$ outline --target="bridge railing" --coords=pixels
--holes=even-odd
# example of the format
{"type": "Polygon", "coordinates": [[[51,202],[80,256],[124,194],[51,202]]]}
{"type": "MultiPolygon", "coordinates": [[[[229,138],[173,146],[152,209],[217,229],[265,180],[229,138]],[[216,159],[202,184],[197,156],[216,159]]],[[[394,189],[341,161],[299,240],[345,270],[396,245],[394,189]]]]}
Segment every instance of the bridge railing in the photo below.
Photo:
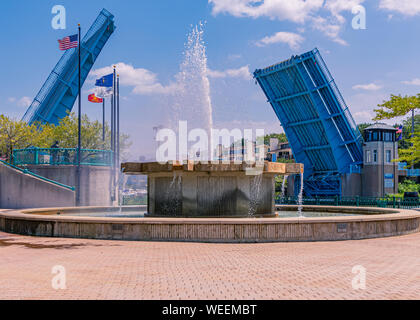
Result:
{"type": "MultiPolygon", "coordinates": [[[[13,163],[18,166],[27,165],[78,165],[78,155],[77,148],[29,148],[27,149],[17,149],[13,151],[13,163]]],[[[112,151],[108,150],[81,149],[81,165],[102,166],[111,166],[113,156],[112,151]]]]}
{"type": "MultiPolygon", "coordinates": [[[[395,208],[407,209],[416,208],[420,208],[420,199],[416,198],[410,199],[410,198],[386,197],[359,197],[338,197],[320,198],[303,198],[303,205],[320,205],[343,206],[372,207],[395,208]]],[[[277,204],[292,205],[296,205],[298,202],[298,197],[276,197],[275,202],[277,204]]]]}

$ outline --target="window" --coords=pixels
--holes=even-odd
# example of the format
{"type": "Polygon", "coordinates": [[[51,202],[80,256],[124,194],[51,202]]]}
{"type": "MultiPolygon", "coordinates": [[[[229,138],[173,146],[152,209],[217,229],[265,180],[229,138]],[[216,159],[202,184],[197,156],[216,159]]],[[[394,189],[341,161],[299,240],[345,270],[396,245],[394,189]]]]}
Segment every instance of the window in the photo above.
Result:
{"type": "Polygon", "coordinates": [[[373,162],[376,163],[377,161],[377,150],[373,150],[373,162]]]}
{"type": "Polygon", "coordinates": [[[370,163],[371,161],[371,152],[370,150],[366,150],[366,163],[370,163]]]}
{"type": "Polygon", "coordinates": [[[391,142],[393,141],[393,133],[391,132],[384,132],[384,141],[391,142]]]}
{"type": "Polygon", "coordinates": [[[391,150],[386,150],[386,160],[385,158],[386,163],[391,163],[392,158],[391,155],[391,150]]]}

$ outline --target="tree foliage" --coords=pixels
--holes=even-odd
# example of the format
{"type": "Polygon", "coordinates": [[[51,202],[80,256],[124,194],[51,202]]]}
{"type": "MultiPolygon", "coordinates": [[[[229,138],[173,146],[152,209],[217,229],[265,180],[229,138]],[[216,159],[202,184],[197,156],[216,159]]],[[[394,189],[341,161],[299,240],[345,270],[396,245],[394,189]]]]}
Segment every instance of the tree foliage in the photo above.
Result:
{"type": "Polygon", "coordinates": [[[362,135],[364,134],[364,130],[371,125],[373,124],[370,123],[361,123],[357,125],[358,130],[359,130],[362,135]]]}
{"type": "MultiPolygon", "coordinates": [[[[388,101],[384,101],[382,104],[378,105],[379,109],[375,109],[376,116],[373,120],[391,119],[393,118],[407,115],[412,110],[420,109],[420,94],[413,96],[392,95],[388,101]]],[[[415,118],[414,136],[411,132],[411,119],[406,119],[403,123],[403,141],[399,143],[400,148],[398,161],[405,161],[411,166],[417,166],[420,162],[420,128],[417,116],[415,118]]]]}
{"type": "MultiPolygon", "coordinates": [[[[15,120],[0,114],[0,153],[5,157],[6,161],[13,162],[12,156],[14,149],[23,149],[31,147],[45,148],[49,148],[57,142],[59,148],[76,148],[78,144],[78,119],[75,113],[70,113],[67,117],[63,118],[57,126],[50,124],[38,124],[28,125],[27,122],[15,120]]],[[[89,149],[110,150],[110,140],[111,132],[108,124],[105,125],[105,142],[102,138],[102,124],[99,120],[91,121],[87,115],[83,115],[81,120],[82,126],[82,138],[81,143],[83,149],[89,149]]],[[[127,150],[131,144],[129,140],[129,136],[125,134],[120,134],[120,142],[121,158],[125,159],[127,150]]]]}
{"type": "Polygon", "coordinates": [[[420,109],[420,93],[415,96],[410,96],[392,95],[388,101],[384,101],[382,104],[378,105],[379,108],[374,110],[376,113],[374,120],[392,119],[393,118],[407,115],[411,111],[416,109],[420,109]]]}
{"type": "Polygon", "coordinates": [[[278,133],[280,134],[275,133],[271,133],[264,136],[264,143],[265,145],[269,145],[270,143],[270,138],[277,138],[279,141],[279,143],[286,142],[287,142],[287,138],[285,134],[286,133],[278,133]]]}

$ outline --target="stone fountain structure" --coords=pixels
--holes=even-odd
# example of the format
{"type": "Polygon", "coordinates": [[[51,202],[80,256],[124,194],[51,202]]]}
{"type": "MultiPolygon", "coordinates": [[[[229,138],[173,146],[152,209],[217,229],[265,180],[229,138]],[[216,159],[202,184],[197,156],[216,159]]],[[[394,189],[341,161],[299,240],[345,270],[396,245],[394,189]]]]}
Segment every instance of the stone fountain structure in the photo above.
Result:
{"type": "Polygon", "coordinates": [[[276,175],[283,175],[300,174],[303,170],[303,164],[265,162],[261,165],[243,163],[223,162],[218,163],[185,161],[181,163],[175,161],[162,164],[157,162],[141,163],[128,162],[121,165],[123,172],[128,175],[139,174],[148,176],[148,215],[156,217],[228,217],[271,216],[275,215],[275,183],[274,179],[276,175]]]}

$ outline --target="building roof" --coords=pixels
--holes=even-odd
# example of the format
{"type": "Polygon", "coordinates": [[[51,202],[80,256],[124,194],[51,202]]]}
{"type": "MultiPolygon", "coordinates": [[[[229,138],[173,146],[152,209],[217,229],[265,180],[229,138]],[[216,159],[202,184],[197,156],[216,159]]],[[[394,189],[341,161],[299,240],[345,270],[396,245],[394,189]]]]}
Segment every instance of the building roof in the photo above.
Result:
{"type": "Polygon", "coordinates": [[[392,130],[397,131],[397,129],[389,125],[382,123],[376,123],[364,129],[367,130],[392,130]]]}

